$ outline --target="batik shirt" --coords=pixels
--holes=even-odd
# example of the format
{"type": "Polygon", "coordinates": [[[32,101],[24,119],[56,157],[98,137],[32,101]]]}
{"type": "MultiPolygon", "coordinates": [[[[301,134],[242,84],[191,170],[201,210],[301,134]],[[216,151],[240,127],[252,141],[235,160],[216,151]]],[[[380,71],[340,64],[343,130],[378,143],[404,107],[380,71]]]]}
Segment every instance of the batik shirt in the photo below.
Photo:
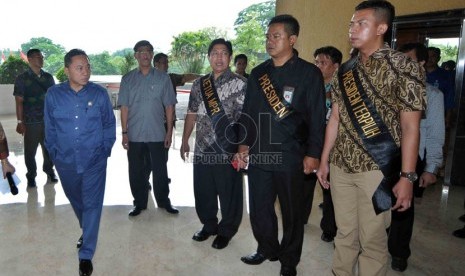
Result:
{"type": "MultiPolygon", "coordinates": [[[[241,114],[246,90],[246,79],[232,72],[228,69],[215,80],[214,81],[214,85],[223,108],[231,123],[232,122],[237,122],[241,114]]],[[[200,88],[201,84],[200,79],[196,79],[193,84],[189,99],[188,112],[197,114],[196,119],[196,128],[195,155],[200,156],[207,152],[212,152],[212,146],[216,141],[216,135],[212,125],[212,122],[206,111],[200,88]]]]}
{"type": "MultiPolygon", "coordinates": [[[[400,146],[401,137],[400,112],[419,111],[424,110],[426,106],[425,73],[420,64],[406,57],[403,53],[392,50],[387,45],[373,53],[363,65],[359,56],[357,57],[356,68],[358,72],[358,76],[365,92],[391,134],[396,144],[400,146]]],[[[336,73],[332,83],[333,87],[332,96],[333,103],[337,103],[339,108],[339,123],[337,137],[330,156],[330,162],[348,173],[357,173],[375,170],[379,170],[379,166],[375,162],[364,147],[362,140],[353,125],[342,97],[336,73]]]]}
{"type": "Polygon", "coordinates": [[[36,75],[30,68],[28,70],[18,76],[15,81],[13,96],[23,97],[23,110],[24,116],[23,120],[25,124],[43,123],[44,107],[45,96],[48,88],[54,85],[55,83],[52,75],[40,69],[40,76],[36,75]]]}

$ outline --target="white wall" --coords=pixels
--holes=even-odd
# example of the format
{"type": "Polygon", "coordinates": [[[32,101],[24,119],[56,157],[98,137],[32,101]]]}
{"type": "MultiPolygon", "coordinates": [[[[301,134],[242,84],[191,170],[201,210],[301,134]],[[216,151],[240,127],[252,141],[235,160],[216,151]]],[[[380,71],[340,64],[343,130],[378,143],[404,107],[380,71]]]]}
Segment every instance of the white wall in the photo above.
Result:
{"type": "Polygon", "coordinates": [[[11,115],[15,114],[15,100],[13,94],[14,85],[12,84],[0,84],[0,115],[11,115]]]}

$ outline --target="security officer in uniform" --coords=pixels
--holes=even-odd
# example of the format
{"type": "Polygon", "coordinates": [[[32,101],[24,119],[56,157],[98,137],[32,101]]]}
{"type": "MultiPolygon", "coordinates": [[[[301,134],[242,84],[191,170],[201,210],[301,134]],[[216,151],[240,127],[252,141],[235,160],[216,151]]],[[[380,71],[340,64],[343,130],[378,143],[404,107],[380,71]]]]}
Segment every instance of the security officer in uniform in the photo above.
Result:
{"type": "Polygon", "coordinates": [[[300,260],[304,235],[303,208],[303,195],[304,175],[314,172],[319,167],[319,159],[323,145],[325,124],[325,92],[322,74],[316,66],[305,61],[297,56],[293,48],[299,33],[299,22],[291,15],[280,15],[271,19],[266,36],[266,49],[271,58],[253,69],[248,79],[246,95],[242,115],[239,121],[242,125],[238,140],[242,142],[235,157],[238,163],[238,169],[248,167],[250,217],[253,233],[258,243],[257,251],[240,259],[246,264],[257,265],[268,259],[272,261],[279,259],[281,263],[281,275],[296,275],[296,267],[300,260]],[[278,239],[278,227],[274,204],[277,197],[279,199],[283,224],[283,235],[280,243],[278,239]]]}

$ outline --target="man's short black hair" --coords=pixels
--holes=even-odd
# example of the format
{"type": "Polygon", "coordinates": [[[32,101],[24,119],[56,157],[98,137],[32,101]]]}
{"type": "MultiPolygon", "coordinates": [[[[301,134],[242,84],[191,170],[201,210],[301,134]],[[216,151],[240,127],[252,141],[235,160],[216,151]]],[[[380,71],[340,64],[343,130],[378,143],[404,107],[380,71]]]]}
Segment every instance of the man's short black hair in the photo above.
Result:
{"type": "Polygon", "coordinates": [[[450,60],[443,62],[441,65],[442,68],[448,70],[455,70],[456,66],[456,62],[453,60],[450,60]]]}
{"type": "Polygon", "coordinates": [[[426,63],[428,60],[428,52],[427,48],[424,44],[416,42],[414,43],[407,43],[401,46],[398,50],[401,52],[405,53],[415,50],[415,54],[418,62],[424,61],[426,63]]]}
{"type": "Polygon", "coordinates": [[[164,58],[168,59],[168,56],[166,54],[162,53],[156,53],[158,54],[154,55],[153,61],[154,63],[158,62],[163,58],[164,58]]]}
{"type": "Polygon", "coordinates": [[[381,21],[388,24],[389,29],[391,28],[395,15],[395,9],[393,5],[389,2],[384,0],[367,0],[369,1],[364,1],[357,5],[355,9],[355,11],[357,11],[367,9],[373,9],[375,14],[376,18],[381,21]]]}
{"type": "Polygon", "coordinates": [[[292,15],[286,14],[282,14],[284,15],[278,15],[272,18],[269,23],[268,27],[273,24],[280,23],[284,24],[285,30],[286,32],[289,36],[294,35],[298,36],[300,31],[300,26],[296,18],[295,19],[292,15]]]}
{"type": "Polygon", "coordinates": [[[41,51],[39,49],[35,48],[28,50],[26,56],[27,54],[27,58],[33,57],[31,56],[35,54],[38,54],[36,53],[41,54],[41,51]]]}
{"type": "Polygon", "coordinates": [[[435,47],[428,47],[427,50],[430,51],[434,52],[438,58],[441,56],[441,50],[439,48],[435,47]]]}
{"type": "Polygon", "coordinates": [[[229,56],[232,56],[233,53],[232,46],[231,42],[226,40],[223,38],[220,38],[213,40],[210,44],[208,48],[208,57],[214,46],[220,44],[225,45],[229,53],[229,56]]]}
{"type": "Polygon", "coordinates": [[[236,64],[239,59],[243,59],[247,62],[246,63],[248,62],[248,57],[244,54],[239,54],[235,56],[234,60],[234,64],[236,64]]]}
{"type": "Polygon", "coordinates": [[[153,51],[154,49],[152,45],[149,41],[145,40],[140,40],[142,41],[137,42],[134,47],[133,49],[135,53],[136,52],[137,52],[140,47],[144,47],[145,46],[150,48],[150,51],[153,51]]]}
{"type": "Polygon", "coordinates": [[[71,49],[64,57],[64,63],[66,68],[68,68],[72,61],[72,57],[80,55],[83,55],[87,57],[88,59],[86,52],[80,49],[71,49]]]}
{"type": "Polygon", "coordinates": [[[313,55],[315,59],[318,55],[320,55],[321,54],[329,56],[332,62],[334,63],[341,64],[342,62],[342,53],[336,48],[332,46],[327,46],[323,47],[316,49],[313,55]]]}

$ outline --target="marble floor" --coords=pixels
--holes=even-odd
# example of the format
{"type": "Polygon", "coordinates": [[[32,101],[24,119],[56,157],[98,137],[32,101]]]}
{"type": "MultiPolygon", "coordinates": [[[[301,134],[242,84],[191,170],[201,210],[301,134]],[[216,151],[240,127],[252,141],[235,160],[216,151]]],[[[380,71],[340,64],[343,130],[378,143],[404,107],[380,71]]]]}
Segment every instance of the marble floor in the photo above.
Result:
{"type": "MultiPolygon", "coordinates": [[[[121,146],[121,136],[118,137],[108,164],[108,176],[98,246],[94,261],[94,275],[209,275],[279,275],[280,262],[266,262],[257,266],[247,266],[240,261],[240,256],[253,252],[256,248],[256,243],[252,234],[246,204],[240,229],[227,248],[218,250],[211,247],[212,239],[199,243],[191,239],[193,233],[201,227],[195,211],[192,184],[192,165],[183,162],[179,156],[179,149],[182,125],[180,120],[169,159],[169,174],[172,180],[170,187],[172,203],[180,209],[180,215],[171,215],[157,208],[151,197],[149,208],[136,218],[129,218],[127,214],[132,206],[132,197],[129,189],[126,156],[121,146]]],[[[0,116],[0,120],[6,130],[11,152],[10,160],[17,169],[17,175],[22,181],[18,186],[20,193],[16,196],[0,193],[0,275],[18,276],[29,275],[78,275],[78,263],[75,243],[80,234],[77,221],[59,182],[55,184],[48,183],[45,173],[38,172],[36,188],[26,188],[21,136],[15,133],[16,120],[14,116],[0,116]]],[[[388,275],[465,275],[465,241],[452,236],[450,232],[464,226],[457,218],[464,213],[464,187],[445,187],[439,183],[426,190],[421,202],[417,202],[414,235],[411,243],[412,251],[408,269],[402,274],[389,269],[388,275]]],[[[321,211],[317,206],[322,200],[321,189],[316,187],[313,210],[308,224],[305,228],[305,238],[301,261],[298,267],[298,275],[329,275],[334,244],[323,242],[320,238],[319,222],[321,218],[321,211]]],[[[40,151],[37,155],[39,169],[42,161],[40,151]]],[[[122,133],[119,126],[116,133],[122,133]]],[[[244,197],[248,197],[245,188],[244,197]]],[[[118,119],[120,114],[115,110],[118,119]]]]}

